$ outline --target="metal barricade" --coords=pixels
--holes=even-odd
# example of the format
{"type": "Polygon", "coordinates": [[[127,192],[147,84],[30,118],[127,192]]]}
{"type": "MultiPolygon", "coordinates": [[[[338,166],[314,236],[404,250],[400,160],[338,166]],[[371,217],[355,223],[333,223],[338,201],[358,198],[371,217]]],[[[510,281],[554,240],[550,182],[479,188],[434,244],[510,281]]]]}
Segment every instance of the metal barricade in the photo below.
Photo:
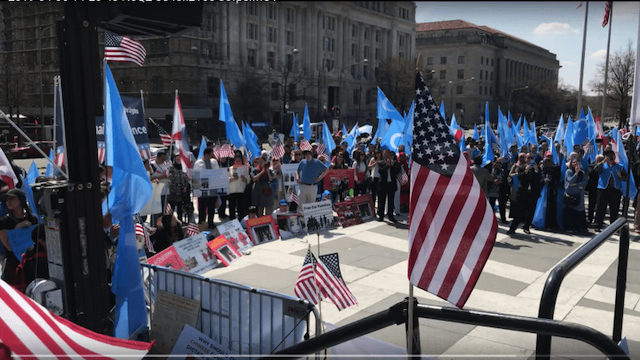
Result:
{"type": "Polygon", "coordinates": [[[321,321],[316,307],[307,301],[283,294],[253,288],[228,281],[211,278],[148,264],[141,264],[141,269],[151,328],[153,324],[153,313],[155,301],[158,291],[163,291],[201,301],[201,309],[196,328],[201,332],[228,349],[234,354],[263,356],[294,345],[310,338],[312,327],[316,336],[320,333],[321,321]]]}

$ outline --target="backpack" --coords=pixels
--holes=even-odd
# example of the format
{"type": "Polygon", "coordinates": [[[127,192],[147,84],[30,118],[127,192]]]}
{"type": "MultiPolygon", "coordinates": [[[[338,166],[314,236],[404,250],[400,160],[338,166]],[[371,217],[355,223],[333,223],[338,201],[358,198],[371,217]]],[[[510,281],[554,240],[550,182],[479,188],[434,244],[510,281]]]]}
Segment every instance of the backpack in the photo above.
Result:
{"type": "Polygon", "coordinates": [[[23,255],[20,263],[16,270],[16,275],[15,279],[16,283],[13,287],[24,294],[28,285],[25,274],[25,267],[27,263],[38,258],[47,258],[47,252],[35,252],[27,258],[27,250],[23,255]]]}

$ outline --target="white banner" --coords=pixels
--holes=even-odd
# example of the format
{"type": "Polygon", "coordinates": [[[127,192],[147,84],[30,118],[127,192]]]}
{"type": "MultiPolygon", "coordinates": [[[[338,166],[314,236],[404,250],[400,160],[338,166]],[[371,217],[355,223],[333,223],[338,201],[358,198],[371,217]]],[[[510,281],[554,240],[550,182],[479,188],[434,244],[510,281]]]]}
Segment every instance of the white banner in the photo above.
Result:
{"type": "Polygon", "coordinates": [[[220,169],[192,171],[192,181],[193,197],[207,197],[227,194],[229,182],[229,173],[227,168],[220,168],[220,169]]]}
{"type": "Polygon", "coordinates": [[[239,251],[243,251],[249,248],[253,245],[248,235],[244,230],[241,225],[237,218],[235,219],[216,226],[220,235],[224,235],[229,242],[239,251]]]}
{"type": "Polygon", "coordinates": [[[308,231],[310,233],[327,228],[332,226],[333,220],[333,210],[331,200],[324,200],[326,201],[304,204],[302,207],[305,223],[308,231]]]}
{"type": "Polygon", "coordinates": [[[200,234],[175,242],[173,246],[187,268],[188,272],[198,274],[202,274],[217,267],[217,260],[215,255],[207,245],[207,236],[204,232],[200,234]]]}
{"type": "Polygon", "coordinates": [[[148,202],[142,209],[138,214],[141,216],[143,216],[155,214],[159,214],[163,213],[163,207],[161,195],[166,184],[162,183],[152,183],[152,196],[148,202]]]}

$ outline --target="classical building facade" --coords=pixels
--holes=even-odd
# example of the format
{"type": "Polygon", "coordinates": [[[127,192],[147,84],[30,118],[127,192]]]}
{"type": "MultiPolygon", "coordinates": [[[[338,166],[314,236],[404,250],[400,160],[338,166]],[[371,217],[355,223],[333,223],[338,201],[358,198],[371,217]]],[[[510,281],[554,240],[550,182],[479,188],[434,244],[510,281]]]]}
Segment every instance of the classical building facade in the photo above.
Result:
{"type": "Polygon", "coordinates": [[[535,120],[535,114],[530,113],[526,103],[526,92],[545,87],[557,88],[560,65],[554,54],[536,45],[486,26],[480,26],[461,20],[453,20],[418,24],[416,30],[416,53],[419,57],[422,69],[435,100],[444,102],[448,118],[453,111],[458,122],[468,126],[484,121],[485,103],[489,101],[491,122],[496,122],[498,105],[506,115],[509,108],[514,115],[521,113],[535,120]]]}
{"type": "MultiPolygon", "coordinates": [[[[173,111],[173,100],[177,89],[191,137],[225,135],[217,119],[220,100],[220,80],[224,83],[235,118],[263,127],[265,132],[274,127],[287,134],[290,130],[293,113],[297,113],[301,123],[306,103],[313,122],[338,118],[347,125],[373,123],[376,115],[376,71],[382,62],[390,57],[415,58],[415,2],[204,2],[201,27],[173,36],[131,36],[145,46],[147,55],[144,67],[139,67],[132,63],[109,63],[122,95],[145,97],[145,114],[167,127],[173,111]]],[[[59,74],[59,57],[55,24],[63,15],[63,5],[58,3],[2,3],[0,24],[0,55],[1,69],[0,104],[35,120],[43,115],[47,124],[51,122],[53,98],[53,77],[59,74]],[[22,80],[18,90],[15,85],[16,80],[22,80]]]]}

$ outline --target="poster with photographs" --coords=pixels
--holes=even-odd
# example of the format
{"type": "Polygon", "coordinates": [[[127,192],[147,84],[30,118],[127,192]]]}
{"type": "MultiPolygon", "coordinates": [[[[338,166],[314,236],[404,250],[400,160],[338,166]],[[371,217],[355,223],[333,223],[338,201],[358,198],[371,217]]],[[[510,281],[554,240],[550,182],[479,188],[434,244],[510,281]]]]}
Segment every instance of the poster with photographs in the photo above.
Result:
{"type": "Polygon", "coordinates": [[[341,183],[347,185],[347,189],[352,189],[355,183],[354,176],[354,169],[341,169],[339,170],[333,169],[328,171],[324,178],[324,189],[337,188],[341,183]]]}
{"type": "Polygon", "coordinates": [[[207,197],[228,194],[229,176],[228,168],[219,168],[221,169],[203,170],[192,171],[192,181],[193,197],[207,197]]]}
{"type": "Polygon", "coordinates": [[[339,220],[343,227],[344,228],[354,225],[363,223],[363,221],[358,208],[355,203],[352,199],[334,204],[335,212],[337,212],[339,220]]]}
{"type": "Polygon", "coordinates": [[[363,221],[367,221],[375,218],[375,209],[373,199],[371,194],[367,194],[358,196],[352,198],[359,211],[361,217],[363,221]]]}
{"type": "Polygon", "coordinates": [[[240,223],[237,219],[235,219],[219,225],[218,224],[217,228],[220,235],[224,235],[226,239],[230,242],[233,247],[240,252],[244,251],[248,249],[253,245],[247,233],[245,232],[240,223]]]}
{"type": "Polygon", "coordinates": [[[288,213],[286,214],[278,214],[277,217],[278,232],[282,240],[284,240],[304,234],[304,219],[301,213],[288,213]]]}
{"type": "Polygon", "coordinates": [[[186,267],[188,272],[198,274],[202,274],[216,267],[218,263],[214,253],[212,251],[207,245],[207,236],[204,232],[199,234],[176,242],[173,245],[186,267]]]}
{"type": "Polygon", "coordinates": [[[299,164],[295,163],[297,164],[283,164],[281,165],[281,169],[283,176],[284,186],[293,186],[297,184],[296,179],[296,172],[298,168],[299,164]]]}
{"type": "Polygon", "coordinates": [[[241,177],[244,176],[248,181],[249,179],[249,167],[245,165],[243,166],[239,166],[234,168],[232,167],[229,168],[229,176],[231,177],[235,177],[239,180],[234,180],[236,181],[240,181],[241,177]]]}
{"type": "Polygon", "coordinates": [[[220,259],[224,265],[228,267],[232,263],[239,259],[242,255],[230,242],[224,235],[221,235],[208,242],[207,246],[217,255],[218,259],[220,259]]]}
{"type": "Polygon", "coordinates": [[[325,201],[306,204],[302,205],[302,210],[304,217],[304,221],[306,225],[308,233],[313,233],[320,230],[333,226],[333,208],[330,200],[325,200],[325,201]]]}
{"type": "Polygon", "coordinates": [[[273,241],[278,239],[280,237],[276,231],[274,220],[272,215],[267,215],[265,216],[246,220],[247,230],[252,240],[254,245],[262,244],[263,243],[273,241]]]}
{"type": "Polygon", "coordinates": [[[147,262],[154,265],[170,268],[176,270],[189,272],[184,263],[173,246],[170,246],[161,252],[148,259],[147,262]]]}

